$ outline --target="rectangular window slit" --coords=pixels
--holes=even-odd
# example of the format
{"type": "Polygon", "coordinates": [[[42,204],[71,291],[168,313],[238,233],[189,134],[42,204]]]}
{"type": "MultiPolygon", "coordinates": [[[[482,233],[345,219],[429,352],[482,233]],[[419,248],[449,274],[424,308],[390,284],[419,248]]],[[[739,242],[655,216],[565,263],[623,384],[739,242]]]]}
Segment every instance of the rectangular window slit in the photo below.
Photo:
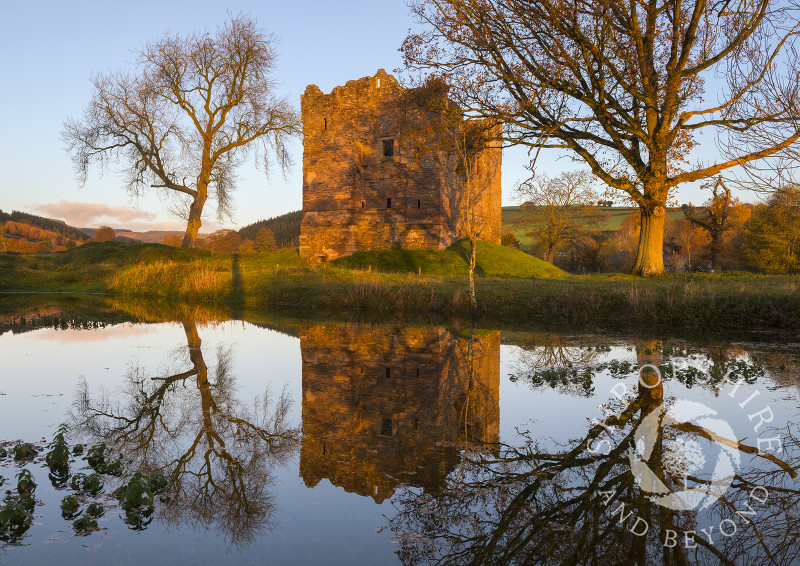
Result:
{"type": "Polygon", "coordinates": [[[386,158],[394,155],[394,139],[383,140],[383,154],[386,158]]]}
{"type": "Polygon", "coordinates": [[[391,198],[387,198],[387,204],[386,208],[388,209],[392,208],[392,200],[391,198]]]}
{"type": "Polygon", "coordinates": [[[386,374],[386,378],[390,378],[391,376],[391,370],[387,365],[385,373],[386,374]]]}
{"type": "Polygon", "coordinates": [[[419,198],[417,202],[417,207],[418,209],[421,208],[421,201],[419,198]]]}
{"type": "Polygon", "coordinates": [[[327,118],[324,118],[324,130],[327,130],[327,124],[328,126],[327,119],[327,118]]]}
{"type": "Polygon", "coordinates": [[[381,425],[381,436],[392,436],[392,418],[383,418],[381,425]]]}

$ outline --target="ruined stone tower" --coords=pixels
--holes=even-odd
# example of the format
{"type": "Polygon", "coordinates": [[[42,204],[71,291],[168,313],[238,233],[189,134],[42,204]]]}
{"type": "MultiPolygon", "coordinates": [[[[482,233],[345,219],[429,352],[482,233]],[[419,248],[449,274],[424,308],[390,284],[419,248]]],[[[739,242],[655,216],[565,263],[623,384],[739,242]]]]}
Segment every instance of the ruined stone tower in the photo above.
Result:
{"type": "Polygon", "coordinates": [[[500,173],[502,154],[498,144],[481,142],[481,149],[466,157],[458,150],[464,138],[466,121],[441,118],[441,114],[426,109],[412,95],[418,91],[403,89],[393,77],[381,69],[373,76],[347,82],[326,95],[315,85],[309,85],[301,99],[304,140],[303,167],[303,211],[300,240],[300,255],[311,261],[326,261],[362,250],[397,248],[441,250],[465,235],[465,230],[477,228],[477,238],[499,244],[501,235],[501,200],[500,173]]]}

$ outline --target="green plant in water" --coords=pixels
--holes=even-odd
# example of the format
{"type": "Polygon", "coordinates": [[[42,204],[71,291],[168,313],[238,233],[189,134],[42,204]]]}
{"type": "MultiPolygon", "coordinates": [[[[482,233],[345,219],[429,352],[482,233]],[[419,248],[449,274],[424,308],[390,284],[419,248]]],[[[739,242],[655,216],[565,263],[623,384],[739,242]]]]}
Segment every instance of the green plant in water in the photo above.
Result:
{"type": "Polygon", "coordinates": [[[88,475],[82,473],[78,473],[73,476],[71,484],[72,489],[81,493],[85,493],[93,496],[100,492],[104,488],[104,483],[101,475],[97,473],[93,473],[88,475]]]}
{"type": "Polygon", "coordinates": [[[33,495],[37,485],[30,471],[26,469],[22,469],[16,476],[17,480],[17,490],[20,495],[26,494],[33,495]]]}
{"type": "Polygon", "coordinates": [[[121,508],[126,512],[125,522],[132,530],[143,530],[150,523],[153,511],[154,491],[147,476],[137,471],[134,474],[128,483],[119,487],[114,493],[120,503],[121,508]]]}
{"type": "Polygon", "coordinates": [[[77,513],[80,507],[78,498],[74,495],[70,495],[62,498],[61,504],[62,516],[66,519],[70,519],[74,517],[77,513]]]}
{"type": "Polygon", "coordinates": [[[100,444],[96,445],[89,448],[86,459],[88,464],[98,472],[98,468],[105,465],[105,454],[106,446],[104,442],[100,444]]]}
{"type": "Polygon", "coordinates": [[[50,470],[49,476],[54,486],[58,488],[63,487],[69,479],[70,471],[70,449],[65,437],[68,431],[67,425],[63,424],[58,429],[53,440],[48,446],[48,451],[45,456],[45,460],[50,470]]]}
{"type": "Polygon", "coordinates": [[[137,471],[128,483],[121,486],[115,492],[121,506],[125,511],[138,510],[143,508],[152,507],[154,495],[154,493],[147,476],[137,471]]]}
{"type": "Polygon", "coordinates": [[[91,532],[99,529],[97,521],[93,518],[87,515],[84,515],[79,518],[75,520],[73,524],[73,528],[76,534],[85,536],[91,532]]]}
{"type": "Polygon", "coordinates": [[[104,514],[105,510],[102,504],[96,502],[90,504],[87,508],[86,512],[91,516],[96,518],[101,516],[104,514]]]}
{"type": "Polygon", "coordinates": [[[157,471],[150,475],[149,479],[149,483],[153,493],[158,494],[162,492],[167,488],[168,484],[168,480],[162,473],[157,471]]]}
{"type": "Polygon", "coordinates": [[[14,459],[18,461],[20,460],[31,459],[38,455],[38,452],[33,444],[29,443],[24,443],[18,442],[12,450],[13,455],[14,459]]]}
{"type": "Polygon", "coordinates": [[[86,459],[89,464],[96,472],[103,473],[114,476],[119,476],[122,472],[122,462],[121,455],[113,462],[109,463],[106,459],[106,443],[93,446],[88,450],[86,459]]]}
{"type": "Polygon", "coordinates": [[[20,500],[19,498],[7,493],[3,506],[0,509],[0,541],[12,543],[18,541],[30,527],[32,523],[32,512],[27,503],[20,500]]]}

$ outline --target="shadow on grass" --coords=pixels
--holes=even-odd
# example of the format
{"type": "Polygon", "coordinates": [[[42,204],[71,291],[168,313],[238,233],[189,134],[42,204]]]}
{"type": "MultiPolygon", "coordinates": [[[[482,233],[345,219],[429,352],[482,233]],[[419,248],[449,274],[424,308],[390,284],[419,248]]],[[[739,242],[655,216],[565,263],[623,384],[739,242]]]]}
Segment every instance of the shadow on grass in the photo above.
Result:
{"type": "Polygon", "coordinates": [[[242,270],[238,253],[233,253],[231,271],[232,275],[231,282],[231,291],[225,298],[224,302],[231,308],[231,314],[234,319],[241,319],[243,315],[245,303],[245,299],[242,270]]]}

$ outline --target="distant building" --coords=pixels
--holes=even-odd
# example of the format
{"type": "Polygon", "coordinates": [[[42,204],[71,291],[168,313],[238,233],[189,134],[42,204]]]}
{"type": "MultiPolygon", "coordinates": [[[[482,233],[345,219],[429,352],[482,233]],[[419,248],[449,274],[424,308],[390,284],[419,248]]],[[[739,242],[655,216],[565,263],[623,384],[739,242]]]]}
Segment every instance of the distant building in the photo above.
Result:
{"type": "Polygon", "coordinates": [[[502,151],[498,143],[487,143],[477,154],[470,194],[466,194],[464,164],[448,147],[448,140],[456,139],[467,122],[459,120],[454,127],[442,129],[441,115],[425,109],[413,95],[418,91],[403,89],[391,75],[380,69],[374,76],[351,81],[324,95],[316,85],[309,85],[301,99],[304,140],[303,167],[303,210],[299,250],[302,256],[312,261],[326,261],[362,250],[386,249],[396,247],[415,249],[443,249],[459,238],[460,228],[466,220],[479,218],[483,228],[480,239],[500,244],[501,234],[501,198],[500,175],[502,151]]]}

